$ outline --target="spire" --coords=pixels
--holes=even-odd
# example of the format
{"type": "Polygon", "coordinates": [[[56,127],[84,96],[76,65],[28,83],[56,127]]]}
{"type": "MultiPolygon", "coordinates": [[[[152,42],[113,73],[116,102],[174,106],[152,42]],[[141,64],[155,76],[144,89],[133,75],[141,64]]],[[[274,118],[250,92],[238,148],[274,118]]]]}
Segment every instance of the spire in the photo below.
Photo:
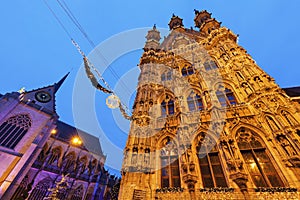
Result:
{"type": "Polygon", "coordinates": [[[51,85],[29,91],[22,94],[22,101],[40,110],[44,110],[45,112],[56,113],[55,106],[55,95],[58,90],[61,86],[69,74],[71,72],[69,72],[60,80],[58,82],[51,85]]]}
{"type": "Polygon", "coordinates": [[[69,71],[60,81],[54,84],[54,93],[56,93],[63,83],[70,73],[69,71]]]}
{"type": "Polygon", "coordinates": [[[160,43],[161,42],[159,42],[161,38],[160,36],[160,32],[157,30],[156,25],[157,24],[154,24],[152,29],[148,31],[148,33],[146,37],[147,40],[144,48],[147,49],[157,49],[159,47],[160,43]]]}

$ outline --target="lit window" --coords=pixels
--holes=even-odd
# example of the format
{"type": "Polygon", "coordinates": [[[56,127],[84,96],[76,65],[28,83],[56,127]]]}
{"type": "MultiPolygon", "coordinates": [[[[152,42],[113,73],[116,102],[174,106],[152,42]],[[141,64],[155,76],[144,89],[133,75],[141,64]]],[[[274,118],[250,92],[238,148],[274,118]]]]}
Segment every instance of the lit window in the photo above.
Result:
{"type": "Polygon", "coordinates": [[[237,139],[239,148],[245,162],[247,168],[254,184],[258,187],[282,187],[284,186],[271,161],[266,151],[266,149],[258,139],[252,135],[251,131],[245,131],[245,129],[240,129],[239,135],[237,139]]]}
{"type": "Polygon", "coordinates": [[[180,174],[178,156],[177,150],[176,146],[172,140],[171,142],[169,137],[168,137],[163,141],[164,145],[164,146],[161,151],[161,186],[162,188],[175,187],[180,187],[180,174]]]}
{"type": "Polygon", "coordinates": [[[198,158],[203,185],[204,188],[223,187],[227,187],[227,184],[221,164],[217,147],[217,145],[212,148],[210,145],[211,144],[211,140],[207,135],[202,143],[200,141],[197,147],[197,156],[198,158]]]}

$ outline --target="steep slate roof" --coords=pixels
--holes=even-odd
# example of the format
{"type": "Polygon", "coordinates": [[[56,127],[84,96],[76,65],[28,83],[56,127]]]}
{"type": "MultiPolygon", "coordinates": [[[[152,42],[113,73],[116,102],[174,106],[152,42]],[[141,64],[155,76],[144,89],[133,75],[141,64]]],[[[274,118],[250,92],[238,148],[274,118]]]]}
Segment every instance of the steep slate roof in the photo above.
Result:
{"type": "Polygon", "coordinates": [[[293,97],[300,97],[300,86],[296,86],[298,87],[284,88],[283,89],[287,94],[288,96],[293,97]]]}
{"type": "Polygon", "coordinates": [[[98,138],[88,133],[76,128],[61,121],[57,121],[57,131],[56,135],[57,135],[59,140],[66,142],[70,142],[73,137],[77,136],[81,139],[83,143],[82,148],[96,154],[96,155],[103,156],[103,153],[101,147],[100,142],[98,138]]]}
{"type": "Polygon", "coordinates": [[[44,87],[36,89],[30,91],[26,91],[23,95],[23,101],[27,103],[28,105],[36,108],[50,114],[56,114],[56,108],[55,103],[56,103],[55,99],[55,95],[58,90],[61,86],[69,74],[68,72],[60,81],[51,85],[44,87]],[[42,102],[38,101],[37,102],[36,95],[38,92],[44,92],[48,93],[51,97],[51,100],[46,102],[42,102]]]}

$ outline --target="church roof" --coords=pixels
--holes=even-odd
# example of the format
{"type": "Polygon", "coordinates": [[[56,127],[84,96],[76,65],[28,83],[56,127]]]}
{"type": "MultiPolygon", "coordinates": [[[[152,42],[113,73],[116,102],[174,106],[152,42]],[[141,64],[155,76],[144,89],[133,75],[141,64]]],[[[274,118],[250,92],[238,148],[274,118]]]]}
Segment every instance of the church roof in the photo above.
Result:
{"type": "Polygon", "coordinates": [[[283,89],[286,93],[288,96],[293,97],[300,97],[300,86],[296,86],[298,87],[283,88],[283,89]]]}
{"type": "Polygon", "coordinates": [[[22,100],[28,104],[28,105],[36,108],[50,114],[55,114],[56,112],[55,99],[55,95],[58,90],[61,86],[69,74],[68,72],[60,81],[51,85],[25,92],[24,91],[22,100]]]}
{"type": "Polygon", "coordinates": [[[86,150],[100,156],[103,156],[103,154],[100,143],[99,138],[96,137],[86,132],[72,126],[61,121],[57,121],[57,131],[56,135],[57,135],[59,140],[61,140],[65,142],[70,142],[72,138],[77,136],[78,137],[82,140],[83,143],[81,147],[86,150]]]}

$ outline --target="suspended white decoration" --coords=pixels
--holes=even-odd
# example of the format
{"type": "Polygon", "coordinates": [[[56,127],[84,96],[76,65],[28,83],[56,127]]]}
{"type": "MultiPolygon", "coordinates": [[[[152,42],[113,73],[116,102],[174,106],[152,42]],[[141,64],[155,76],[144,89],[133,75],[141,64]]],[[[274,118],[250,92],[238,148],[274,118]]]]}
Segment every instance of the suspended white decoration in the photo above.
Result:
{"type": "Polygon", "coordinates": [[[114,94],[110,95],[108,98],[107,96],[106,102],[107,106],[112,109],[114,109],[118,107],[119,107],[120,101],[118,97],[115,95],[114,94]]]}

